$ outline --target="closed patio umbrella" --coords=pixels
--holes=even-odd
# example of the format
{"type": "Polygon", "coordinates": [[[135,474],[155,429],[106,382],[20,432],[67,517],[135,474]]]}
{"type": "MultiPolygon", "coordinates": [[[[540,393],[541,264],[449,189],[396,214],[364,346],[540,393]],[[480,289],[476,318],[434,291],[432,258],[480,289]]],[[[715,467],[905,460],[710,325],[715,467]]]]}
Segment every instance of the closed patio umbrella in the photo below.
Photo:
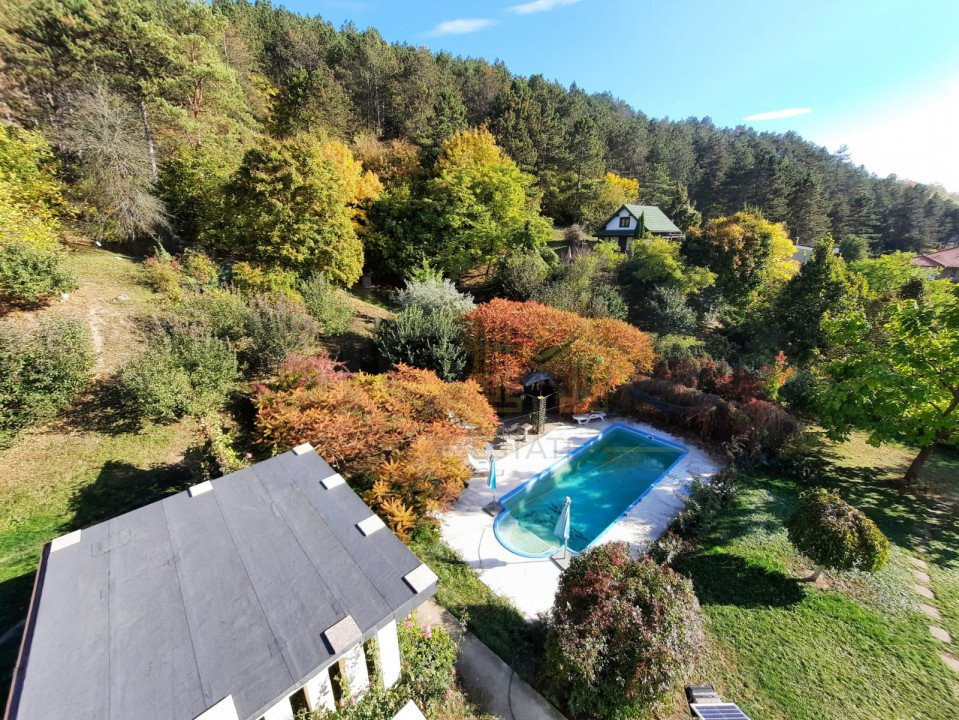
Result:
{"type": "Polygon", "coordinates": [[[488,487],[490,487],[493,492],[493,501],[496,502],[496,496],[495,492],[497,479],[497,475],[496,464],[494,456],[490,455],[489,460],[489,469],[487,483],[488,487]]]}
{"type": "Polygon", "coordinates": [[[565,499],[559,518],[554,530],[554,535],[563,540],[564,554],[564,559],[568,553],[568,543],[570,535],[571,498],[568,495],[565,499]]]}

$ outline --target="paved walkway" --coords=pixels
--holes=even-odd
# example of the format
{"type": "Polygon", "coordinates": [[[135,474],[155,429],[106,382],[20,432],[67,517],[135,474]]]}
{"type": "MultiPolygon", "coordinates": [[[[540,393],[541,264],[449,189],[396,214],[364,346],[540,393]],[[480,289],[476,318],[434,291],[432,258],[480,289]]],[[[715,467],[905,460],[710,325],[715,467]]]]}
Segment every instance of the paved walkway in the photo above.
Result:
{"type": "MultiPolygon", "coordinates": [[[[941,642],[944,648],[939,654],[943,662],[954,671],[959,672],[959,653],[954,649],[953,638],[947,630],[936,623],[942,621],[942,616],[937,607],[937,598],[930,586],[931,582],[928,572],[929,568],[926,561],[918,557],[910,557],[910,569],[913,579],[913,589],[922,599],[919,604],[920,610],[932,621],[929,625],[930,634],[936,639],[941,642]]],[[[917,553],[921,555],[928,554],[926,546],[931,535],[929,529],[921,529],[916,532],[917,553]]],[[[932,511],[935,517],[926,519],[930,525],[939,525],[939,517],[947,513],[944,509],[938,508],[932,511]]]]}
{"type": "MultiPolygon", "coordinates": [[[[603,534],[602,541],[625,541],[640,552],[665,530],[672,517],[682,508],[687,486],[695,476],[709,477],[720,469],[720,464],[695,444],[644,423],[622,418],[615,418],[610,421],[579,426],[563,424],[497,460],[497,497],[501,497],[593,437],[602,429],[615,422],[629,425],[645,433],[680,443],[688,448],[688,453],[642,500],[603,534]]],[[[493,499],[484,473],[477,473],[451,509],[440,517],[444,541],[459,553],[489,587],[499,594],[508,597],[527,618],[533,618],[550,610],[562,570],[549,558],[527,558],[515,554],[499,543],[492,530],[493,518],[482,509],[493,499]]]]}
{"type": "Polygon", "coordinates": [[[460,647],[457,659],[458,675],[470,698],[482,712],[507,720],[566,720],[562,714],[521,678],[505,663],[476,637],[463,629],[459,622],[443,608],[430,600],[415,612],[417,621],[422,627],[442,625],[458,642],[460,647]]]}

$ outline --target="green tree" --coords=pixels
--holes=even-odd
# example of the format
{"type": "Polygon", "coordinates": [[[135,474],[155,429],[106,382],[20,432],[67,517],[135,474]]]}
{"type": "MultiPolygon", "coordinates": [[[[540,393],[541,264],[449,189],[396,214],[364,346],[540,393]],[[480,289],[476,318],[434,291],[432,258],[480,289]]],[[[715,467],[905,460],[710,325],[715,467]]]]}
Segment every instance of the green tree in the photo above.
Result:
{"type": "Polygon", "coordinates": [[[493,261],[503,253],[516,249],[533,249],[542,246],[552,236],[549,222],[538,213],[538,201],[532,193],[533,178],[522,172],[502,150],[488,131],[481,129],[457,132],[442,143],[433,176],[425,182],[403,185],[386,194],[371,209],[369,216],[375,228],[373,240],[377,260],[385,269],[401,276],[428,256],[435,267],[454,279],[480,263],[493,261]]]}
{"type": "Polygon", "coordinates": [[[822,327],[824,318],[827,314],[842,315],[855,309],[862,296],[864,284],[848,272],[844,261],[833,253],[833,239],[827,236],[816,247],[813,257],[800,267],[800,271],[790,279],[774,301],[775,325],[780,331],[780,345],[792,358],[803,359],[816,349],[822,349],[825,339],[822,327]]]}
{"type": "Polygon", "coordinates": [[[789,539],[799,551],[811,559],[818,567],[807,580],[811,582],[817,580],[823,567],[844,570],[856,569],[874,571],[881,569],[888,561],[890,543],[873,521],[860,511],[847,504],[837,493],[820,488],[801,493],[796,509],[787,521],[786,526],[789,539]]]}
{"type": "Polygon", "coordinates": [[[682,253],[690,263],[708,268],[716,275],[716,289],[731,306],[741,309],[748,304],[753,294],[765,283],[784,276],[794,264],[790,260],[794,248],[783,226],[768,221],[756,214],[742,211],[730,216],[711,219],[700,228],[691,228],[682,246],[682,253]]]}
{"type": "Polygon", "coordinates": [[[832,349],[818,368],[820,382],[816,397],[816,406],[822,423],[832,437],[843,438],[855,427],[868,431],[870,442],[877,445],[895,441],[919,447],[919,451],[906,472],[906,482],[915,481],[934,446],[955,437],[959,426],[959,288],[952,287],[934,294],[937,301],[892,300],[870,320],[864,312],[852,312],[832,318],[825,323],[826,344],[832,349]]]}
{"type": "Polygon", "coordinates": [[[848,263],[866,259],[868,255],[869,245],[868,237],[852,234],[847,234],[842,236],[837,246],[838,246],[840,256],[848,263]]]}
{"type": "Polygon", "coordinates": [[[913,263],[914,254],[903,252],[894,252],[881,255],[877,257],[858,260],[850,263],[849,267],[851,271],[865,278],[869,294],[874,297],[888,297],[896,294],[907,283],[913,280],[931,279],[939,274],[937,269],[918,266],[913,263]]]}
{"type": "Polygon", "coordinates": [[[353,192],[335,162],[329,158],[317,140],[305,135],[287,140],[265,140],[246,153],[240,168],[227,186],[222,220],[203,236],[204,243],[234,257],[292,269],[303,276],[322,271],[333,283],[349,286],[359,279],[363,264],[363,246],[355,231],[349,204],[354,198],[353,192]]]}

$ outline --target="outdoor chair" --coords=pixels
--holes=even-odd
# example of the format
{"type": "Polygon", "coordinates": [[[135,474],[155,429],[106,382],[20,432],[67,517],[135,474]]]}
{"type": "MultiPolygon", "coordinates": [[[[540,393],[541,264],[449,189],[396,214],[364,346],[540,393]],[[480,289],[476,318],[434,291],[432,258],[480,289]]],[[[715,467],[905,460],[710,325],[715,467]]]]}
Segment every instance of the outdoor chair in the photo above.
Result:
{"type": "Polygon", "coordinates": [[[470,453],[468,456],[468,461],[471,466],[475,472],[485,472],[489,471],[489,464],[488,460],[482,460],[476,458],[470,453]]]}

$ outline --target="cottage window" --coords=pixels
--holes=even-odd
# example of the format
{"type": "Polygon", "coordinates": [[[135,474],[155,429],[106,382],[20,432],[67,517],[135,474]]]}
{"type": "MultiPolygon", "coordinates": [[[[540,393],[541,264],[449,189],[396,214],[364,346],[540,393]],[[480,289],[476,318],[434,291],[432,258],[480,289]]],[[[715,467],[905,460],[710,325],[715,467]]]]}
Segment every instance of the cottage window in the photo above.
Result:
{"type": "Polygon", "coordinates": [[[630,220],[629,216],[623,216],[619,218],[619,228],[628,228],[630,224],[630,220]]]}

